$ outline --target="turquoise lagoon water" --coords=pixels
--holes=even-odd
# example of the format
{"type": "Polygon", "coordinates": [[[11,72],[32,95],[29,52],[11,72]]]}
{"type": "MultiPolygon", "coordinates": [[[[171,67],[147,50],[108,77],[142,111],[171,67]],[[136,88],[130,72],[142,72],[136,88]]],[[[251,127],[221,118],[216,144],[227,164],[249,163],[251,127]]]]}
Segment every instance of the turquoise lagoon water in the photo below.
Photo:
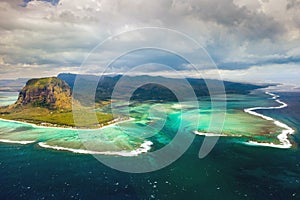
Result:
{"type": "MultiPolygon", "coordinates": [[[[211,134],[209,129],[211,121],[212,112],[210,98],[202,98],[199,102],[198,109],[193,102],[171,103],[159,103],[153,102],[135,103],[130,106],[130,116],[132,120],[120,123],[96,130],[79,130],[39,127],[28,124],[0,120],[0,141],[4,142],[25,143],[36,143],[40,146],[61,150],[67,150],[79,153],[89,153],[83,145],[88,143],[89,150],[96,153],[121,155],[126,152],[128,155],[132,151],[139,148],[145,141],[152,141],[154,150],[169,143],[177,133],[180,125],[184,127],[185,134],[195,134],[195,132],[211,134]],[[198,125],[198,116],[200,120],[198,125]]],[[[232,95],[227,98],[227,108],[226,115],[222,132],[214,133],[232,137],[240,137],[240,141],[251,141],[280,143],[276,136],[280,134],[282,129],[270,121],[245,113],[243,109],[249,107],[254,107],[255,105],[268,106],[275,104],[268,96],[264,97],[236,95],[232,95]]],[[[126,111],[127,105],[121,102],[118,105],[118,113],[122,113],[126,111]]],[[[100,110],[108,113],[110,110],[110,106],[106,106],[100,110]]],[[[7,103],[11,103],[12,97],[8,97],[7,103]]]]}
{"type": "MultiPolygon", "coordinates": [[[[221,137],[212,152],[203,159],[198,159],[198,152],[204,137],[197,134],[192,144],[182,157],[166,168],[154,172],[142,174],[133,174],[116,171],[102,164],[92,156],[88,154],[88,150],[99,153],[103,156],[136,156],[136,149],[141,149],[141,145],[148,141],[152,141],[150,152],[161,148],[172,140],[177,130],[180,119],[180,107],[175,103],[168,103],[160,104],[151,102],[134,104],[130,109],[133,120],[110,126],[100,130],[90,130],[80,131],[64,129],[38,127],[26,124],[14,122],[0,121],[0,139],[5,142],[0,144],[1,199],[91,199],[180,199],[189,197],[195,199],[300,199],[300,160],[298,147],[299,117],[297,110],[299,103],[299,94],[283,93],[280,99],[290,105],[282,109],[262,110],[258,112],[287,124],[297,132],[288,138],[293,144],[292,148],[284,149],[261,146],[254,146],[244,145],[248,141],[281,144],[277,137],[282,132],[282,128],[275,126],[273,122],[245,113],[243,109],[258,106],[275,107],[279,105],[269,95],[258,93],[250,95],[230,95],[227,99],[227,114],[222,134],[228,137],[221,137]],[[92,141],[91,149],[87,150],[81,140],[92,141]],[[149,110],[158,110],[150,113],[149,110]],[[151,130],[147,128],[150,123],[151,130]]],[[[185,134],[192,134],[196,131],[205,132],[208,126],[209,117],[211,113],[209,99],[202,98],[199,103],[201,110],[196,110],[187,102],[182,105],[183,112],[188,116],[187,120],[182,122],[187,128],[185,134]],[[200,111],[201,117],[200,125],[195,127],[193,116],[200,111]]],[[[15,100],[15,95],[1,94],[10,98],[1,98],[1,104],[10,103],[15,100]]],[[[142,157],[144,153],[138,156],[142,157]]]]}

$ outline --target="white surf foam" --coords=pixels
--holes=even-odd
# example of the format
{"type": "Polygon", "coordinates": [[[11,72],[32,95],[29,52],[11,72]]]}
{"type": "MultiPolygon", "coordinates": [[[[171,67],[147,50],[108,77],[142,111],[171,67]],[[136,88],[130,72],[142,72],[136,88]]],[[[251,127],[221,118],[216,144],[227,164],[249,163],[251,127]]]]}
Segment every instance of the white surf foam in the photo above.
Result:
{"type": "Polygon", "coordinates": [[[179,109],[179,110],[183,108],[184,107],[180,104],[174,104],[170,107],[174,109],[179,109]]]}
{"type": "Polygon", "coordinates": [[[210,137],[215,137],[226,136],[228,135],[214,133],[210,133],[204,132],[195,131],[193,132],[197,135],[207,136],[210,137]]]}
{"type": "Polygon", "coordinates": [[[21,144],[25,144],[23,145],[33,143],[36,141],[19,141],[4,139],[0,139],[0,142],[7,143],[21,144]]]}
{"type": "Polygon", "coordinates": [[[249,145],[262,146],[266,146],[278,148],[288,148],[292,147],[292,145],[287,136],[294,133],[294,131],[292,128],[285,124],[279,121],[272,118],[258,113],[253,110],[257,110],[276,109],[281,109],[287,107],[288,105],[284,102],[278,99],[280,96],[269,92],[264,92],[267,94],[271,96],[276,102],[280,104],[280,106],[272,107],[256,107],[244,109],[245,112],[262,118],[273,122],[275,125],[284,129],[277,137],[281,144],[266,143],[262,143],[253,141],[249,141],[245,143],[249,145]]]}
{"type": "Polygon", "coordinates": [[[214,133],[202,132],[198,131],[194,131],[195,134],[198,135],[210,137],[242,137],[242,135],[234,134],[226,134],[214,133]]]}
{"type": "Polygon", "coordinates": [[[290,148],[290,146],[286,146],[281,144],[268,143],[258,142],[253,141],[249,141],[245,143],[248,145],[253,146],[262,146],[271,147],[285,149],[290,148]]]}
{"type": "Polygon", "coordinates": [[[73,152],[73,153],[86,154],[92,154],[97,155],[95,154],[109,155],[113,155],[124,156],[128,157],[137,156],[140,154],[148,152],[153,144],[151,141],[146,141],[140,145],[140,148],[130,151],[102,151],[104,152],[89,150],[81,149],[65,148],[67,147],[53,146],[49,145],[43,142],[39,142],[38,144],[40,147],[57,150],[73,152]]]}

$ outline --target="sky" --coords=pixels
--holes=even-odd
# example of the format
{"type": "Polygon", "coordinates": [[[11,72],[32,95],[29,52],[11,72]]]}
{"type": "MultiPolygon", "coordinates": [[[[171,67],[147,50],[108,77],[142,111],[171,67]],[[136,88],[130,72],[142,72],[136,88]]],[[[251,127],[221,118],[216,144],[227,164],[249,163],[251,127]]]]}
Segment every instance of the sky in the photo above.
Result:
{"type": "MultiPolygon", "coordinates": [[[[300,82],[299,78],[300,50],[300,0],[167,0],[135,1],[113,0],[46,0],[42,1],[18,0],[0,0],[0,79],[26,78],[56,75],[61,72],[84,73],[93,73],[88,69],[82,69],[82,63],[97,45],[114,35],[146,27],[157,27],[175,30],[192,38],[207,52],[216,65],[218,69],[202,68],[201,75],[205,78],[219,78],[218,73],[225,80],[239,81],[255,83],[280,83],[296,88],[300,82]]],[[[185,63],[173,56],[153,51],[141,51],[114,62],[116,71],[128,70],[134,63],[150,61],[155,63],[155,59],[163,60],[164,64],[172,66],[187,76],[193,76],[185,63]]],[[[103,50],[101,55],[108,55],[118,57],[122,52],[127,47],[151,37],[152,42],[158,44],[164,44],[168,42],[170,48],[188,52],[190,48],[185,48],[185,44],[177,43],[176,38],[156,37],[149,35],[130,34],[125,38],[127,42],[121,42],[114,46],[103,50]]],[[[152,74],[162,75],[166,72],[161,72],[157,66],[152,74]]],[[[97,67],[104,67],[100,60],[97,67]]]]}

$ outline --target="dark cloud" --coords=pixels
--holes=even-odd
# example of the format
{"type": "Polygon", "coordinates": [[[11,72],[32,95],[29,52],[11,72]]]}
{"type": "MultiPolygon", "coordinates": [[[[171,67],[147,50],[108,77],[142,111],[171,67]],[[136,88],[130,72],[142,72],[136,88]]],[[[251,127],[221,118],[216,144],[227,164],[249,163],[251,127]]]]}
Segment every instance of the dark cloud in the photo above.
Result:
{"type": "MultiPolygon", "coordinates": [[[[232,0],[170,0],[136,1],[114,0],[88,0],[84,1],[78,0],[46,0],[42,1],[2,0],[0,4],[0,60],[4,60],[0,68],[6,68],[5,73],[9,73],[8,66],[17,66],[21,70],[25,65],[24,77],[40,65],[44,72],[56,72],[60,70],[70,69],[78,67],[84,59],[95,46],[110,36],[118,33],[136,28],[154,26],[170,28],[186,33],[201,44],[208,52],[219,67],[223,69],[234,70],[247,69],[254,65],[261,66],[269,64],[299,63],[300,51],[299,47],[300,41],[300,35],[299,0],[271,0],[267,1],[247,0],[240,1],[232,0]],[[22,3],[26,7],[20,7],[22,3]]],[[[118,61],[115,66],[121,67],[142,62],[153,62],[157,61],[179,68],[183,62],[174,57],[162,54],[148,53],[143,53],[130,56],[118,61]]],[[[119,55],[123,48],[120,44],[117,48],[104,53],[119,55]]],[[[135,38],[140,36],[132,36],[125,45],[130,45],[135,42],[135,38]]],[[[177,48],[186,48],[174,41],[170,43],[177,48]]],[[[165,38],[154,42],[167,43],[169,38],[165,38]]]]}
{"type": "Polygon", "coordinates": [[[226,31],[230,34],[235,34],[244,39],[254,40],[257,39],[262,39],[266,38],[271,39],[275,38],[279,36],[285,32],[285,27],[280,25],[275,19],[261,12],[255,11],[251,11],[244,6],[242,7],[237,6],[232,0],[225,0],[221,1],[217,0],[206,0],[202,1],[193,1],[190,13],[195,16],[200,20],[204,21],[213,22],[219,25],[224,27],[226,31]]]}
{"type": "Polygon", "coordinates": [[[287,8],[287,10],[294,9],[300,9],[300,1],[298,0],[287,0],[286,10],[287,8]]]}

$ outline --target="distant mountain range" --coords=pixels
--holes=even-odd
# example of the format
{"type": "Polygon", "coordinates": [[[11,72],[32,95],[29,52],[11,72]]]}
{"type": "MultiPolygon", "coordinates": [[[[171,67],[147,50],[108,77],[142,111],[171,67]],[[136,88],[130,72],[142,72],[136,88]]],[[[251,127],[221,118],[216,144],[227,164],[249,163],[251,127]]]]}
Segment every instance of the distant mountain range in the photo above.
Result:
{"type": "MultiPolygon", "coordinates": [[[[122,80],[121,88],[125,90],[124,95],[126,95],[126,89],[130,90],[134,86],[139,85],[143,85],[135,90],[131,96],[131,100],[143,101],[146,100],[174,101],[177,101],[177,99],[173,92],[168,88],[156,83],[165,83],[165,85],[173,85],[177,88],[182,88],[178,91],[185,92],[188,88],[186,87],[185,80],[174,78],[169,78],[158,76],[155,77],[151,76],[124,76],[120,75],[114,76],[103,76],[100,81],[98,76],[90,75],[78,75],[70,73],[60,73],[57,77],[65,81],[70,87],[73,90],[76,77],[79,77],[84,86],[80,86],[83,92],[85,87],[87,91],[91,86],[97,84],[96,93],[95,97],[97,101],[105,100],[109,100],[117,83],[122,80]],[[149,84],[142,84],[147,83],[149,84]]],[[[266,87],[270,86],[268,84],[262,85],[258,85],[232,82],[228,81],[223,81],[225,89],[227,94],[247,94],[252,90],[266,87]]],[[[209,91],[206,82],[209,82],[210,86],[214,89],[214,85],[219,85],[221,81],[217,80],[209,80],[190,78],[185,79],[193,89],[197,97],[205,96],[209,96],[209,91]]]]}
{"type": "Polygon", "coordinates": [[[0,91],[11,92],[21,91],[20,90],[21,88],[22,90],[22,88],[26,83],[29,79],[30,78],[20,78],[18,79],[1,80],[0,81],[0,91]]]}

